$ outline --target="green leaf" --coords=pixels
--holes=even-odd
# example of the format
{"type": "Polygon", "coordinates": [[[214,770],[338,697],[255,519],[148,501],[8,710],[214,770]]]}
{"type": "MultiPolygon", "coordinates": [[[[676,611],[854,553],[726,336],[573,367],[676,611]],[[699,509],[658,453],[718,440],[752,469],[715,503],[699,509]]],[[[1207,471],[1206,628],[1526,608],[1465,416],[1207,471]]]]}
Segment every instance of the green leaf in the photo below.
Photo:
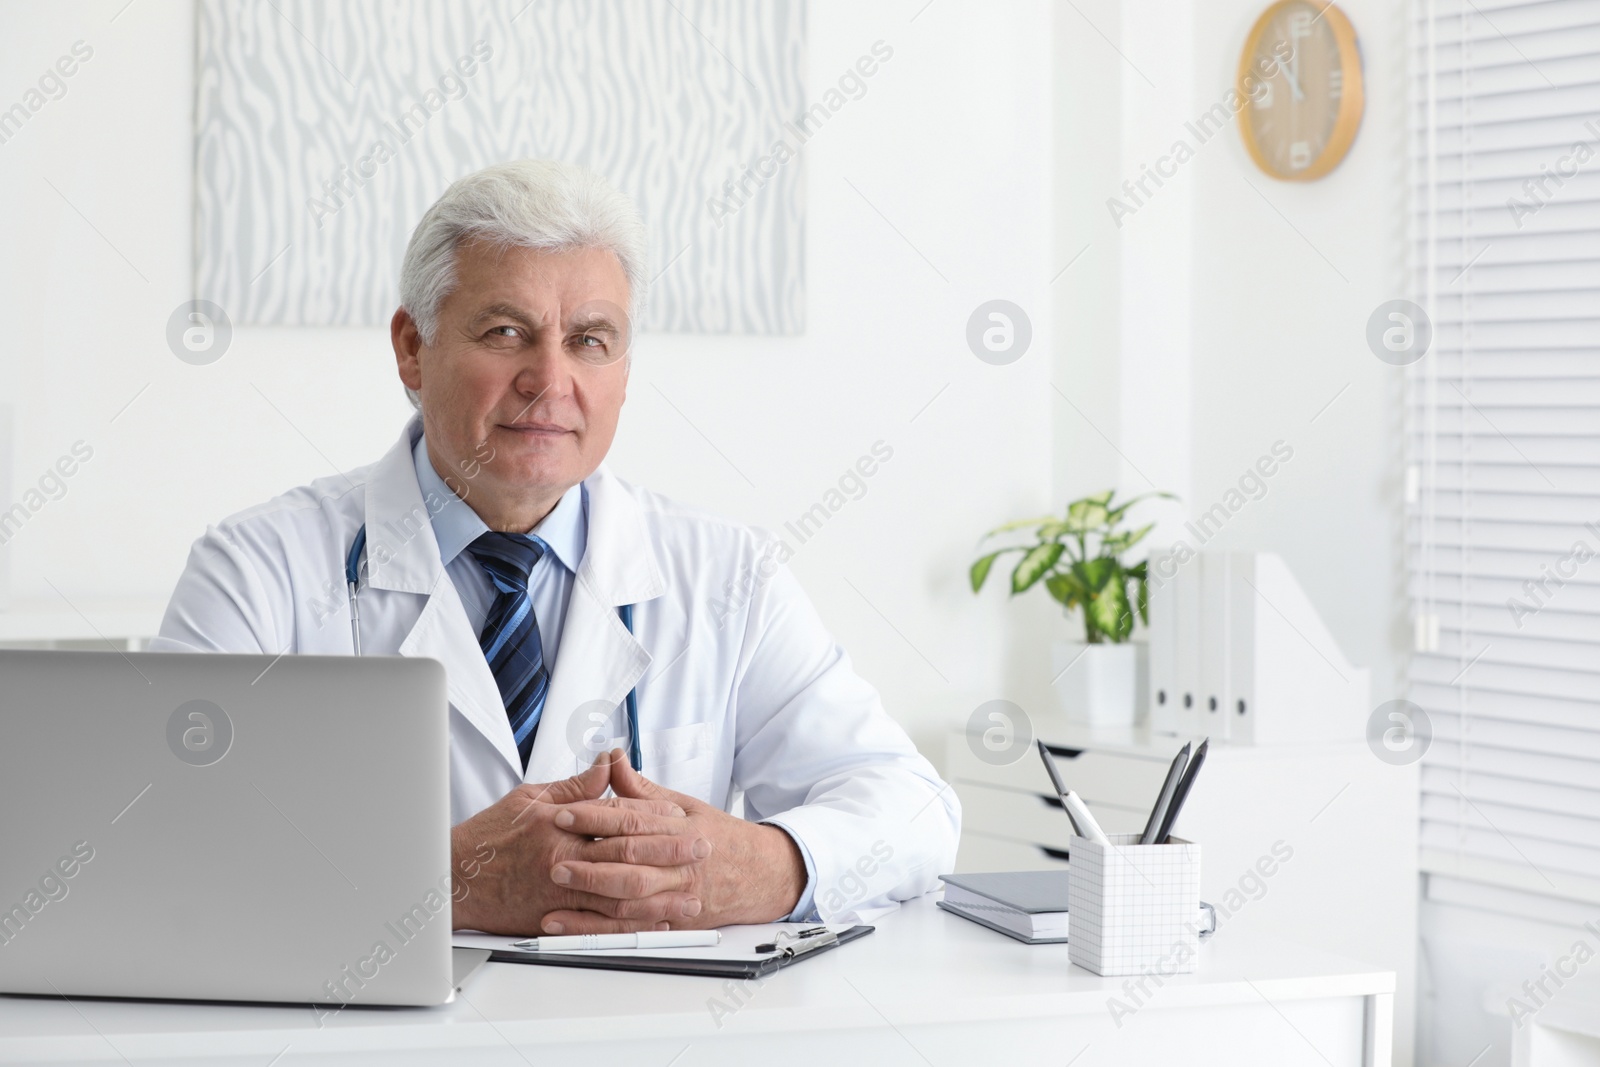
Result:
{"type": "Polygon", "coordinates": [[[1083,587],[1076,577],[1069,573],[1058,573],[1048,576],[1044,581],[1051,596],[1069,610],[1086,603],[1090,592],[1083,587]]]}
{"type": "Polygon", "coordinates": [[[970,568],[970,579],[973,592],[977,593],[985,582],[995,560],[1005,550],[1001,550],[990,554],[979,559],[970,568]]]}
{"type": "Polygon", "coordinates": [[[1072,503],[1068,506],[1065,524],[1069,532],[1078,533],[1087,532],[1102,528],[1106,525],[1108,513],[1103,501],[1093,498],[1086,498],[1072,503]]]}
{"type": "Polygon", "coordinates": [[[1132,616],[1125,588],[1120,581],[1108,584],[1096,594],[1087,607],[1086,615],[1093,619],[1095,628],[1103,632],[1115,642],[1125,641],[1132,631],[1132,616]]]}
{"type": "Polygon", "coordinates": [[[1122,532],[1102,537],[1100,555],[1105,556],[1118,556],[1144,539],[1154,529],[1153,523],[1136,530],[1122,532]]]}
{"type": "Polygon", "coordinates": [[[1063,546],[1058,543],[1044,543],[1029,549],[1012,574],[1012,591],[1013,595],[1024,591],[1036,583],[1051,569],[1062,554],[1063,546]]]}
{"type": "Polygon", "coordinates": [[[1141,574],[1136,577],[1137,589],[1137,610],[1141,622],[1148,627],[1149,623],[1149,593],[1148,580],[1141,574]]]}
{"type": "Polygon", "coordinates": [[[1124,502],[1116,508],[1108,511],[1108,522],[1113,524],[1120,520],[1125,513],[1135,504],[1146,499],[1157,498],[1179,500],[1175,494],[1164,492],[1152,492],[1136,496],[1124,502]]]}
{"type": "Polygon", "coordinates": [[[1136,608],[1129,600],[1128,590],[1124,589],[1122,595],[1123,601],[1128,604],[1121,617],[1122,622],[1119,631],[1118,642],[1126,642],[1131,638],[1135,625],[1136,608]]]}
{"type": "Polygon", "coordinates": [[[1071,568],[1071,572],[1084,587],[1088,596],[1094,596],[1104,589],[1119,569],[1116,559],[1101,557],[1074,563],[1071,568]]]}
{"type": "Polygon", "coordinates": [[[1060,522],[1055,516],[1044,516],[1036,518],[1018,520],[1004,524],[991,530],[983,535],[985,539],[999,534],[1016,530],[1035,527],[1045,524],[1050,524],[1060,522]]]}
{"type": "Polygon", "coordinates": [[[1116,556],[1130,546],[1131,532],[1124,532],[1103,537],[1101,542],[1100,551],[1100,556],[1116,556]]]}
{"type": "Polygon", "coordinates": [[[1127,539],[1123,549],[1129,548],[1137,544],[1145,538],[1154,528],[1155,524],[1151,523],[1123,535],[1127,539]]]}

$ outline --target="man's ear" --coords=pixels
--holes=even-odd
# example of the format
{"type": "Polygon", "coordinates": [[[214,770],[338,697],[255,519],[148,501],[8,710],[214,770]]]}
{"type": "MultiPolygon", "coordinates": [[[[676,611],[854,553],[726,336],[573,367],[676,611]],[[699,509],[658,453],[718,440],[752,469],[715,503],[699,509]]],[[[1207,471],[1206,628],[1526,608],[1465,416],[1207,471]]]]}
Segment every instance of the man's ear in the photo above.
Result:
{"type": "Polygon", "coordinates": [[[419,356],[423,341],[414,321],[404,306],[396,309],[391,321],[391,341],[396,356],[398,376],[407,388],[420,391],[422,380],[419,356]]]}

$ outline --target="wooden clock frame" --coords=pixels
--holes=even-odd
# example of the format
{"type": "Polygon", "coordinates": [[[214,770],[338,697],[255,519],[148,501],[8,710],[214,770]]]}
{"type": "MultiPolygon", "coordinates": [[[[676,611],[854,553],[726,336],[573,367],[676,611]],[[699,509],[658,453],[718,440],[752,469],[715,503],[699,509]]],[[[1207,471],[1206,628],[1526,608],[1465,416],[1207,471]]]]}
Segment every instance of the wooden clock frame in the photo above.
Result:
{"type": "MultiPolygon", "coordinates": [[[[1286,181],[1312,181],[1329,174],[1345,158],[1358,132],[1364,110],[1364,91],[1360,50],[1355,30],[1347,16],[1330,1],[1323,4],[1319,18],[1325,18],[1333,32],[1340,59],[1341,98],[1333,129],[1323,150],[1308,167],[1288,174],[1281,173],[1268,162],[1258,143],[1248,113],[1240,117],[1241,136],[1252,159],[1261,171],[1274,179],[1286,181]]],[[[1258,17],[1247,38],[1240,58],[1236,80],[1236,90],[1244,100],[1250,98],[1246,88],[1246,77],[1260,78],[1253,64],[1261,39],[1273,19],[1285,8],[1309,2],[1316,7],[1316,0],[1277,0],[1258,17]]]]}

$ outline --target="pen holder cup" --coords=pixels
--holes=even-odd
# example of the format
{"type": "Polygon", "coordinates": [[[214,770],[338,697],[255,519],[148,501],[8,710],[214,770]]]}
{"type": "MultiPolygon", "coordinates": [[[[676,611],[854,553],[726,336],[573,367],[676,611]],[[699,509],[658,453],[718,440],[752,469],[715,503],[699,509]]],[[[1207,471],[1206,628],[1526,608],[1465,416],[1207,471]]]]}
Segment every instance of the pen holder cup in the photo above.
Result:
{"type": "Polygon", "coordinates": [[[1199,901],[1201,849],[1198,844],[1173,837],[1163,845],[1140,845],[1138,834],[1113,834],[1108,846],[1080,837],[1071,838],[1068,876],[1069,960],[1103,977],[1155,973],[1165,976],[1193,971],[1199,942],[1215,931],[1215,912],[1199,901]],[[1208,923],[1202,911],[1211,911],[1208,923]]]}

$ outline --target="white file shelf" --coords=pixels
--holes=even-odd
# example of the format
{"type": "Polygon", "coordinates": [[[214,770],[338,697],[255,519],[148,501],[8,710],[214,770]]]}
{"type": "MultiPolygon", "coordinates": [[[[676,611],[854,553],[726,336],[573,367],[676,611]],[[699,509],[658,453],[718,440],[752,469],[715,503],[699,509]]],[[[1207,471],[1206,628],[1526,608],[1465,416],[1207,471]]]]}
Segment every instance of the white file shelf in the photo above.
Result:
{"type": "Polygon", "coordinates": [[[1062,851],[1010,838],[973,832],[963,832],[954,873],[987,872],[1005,870],[1038,870],[1067,866],[1062,851]]]}

